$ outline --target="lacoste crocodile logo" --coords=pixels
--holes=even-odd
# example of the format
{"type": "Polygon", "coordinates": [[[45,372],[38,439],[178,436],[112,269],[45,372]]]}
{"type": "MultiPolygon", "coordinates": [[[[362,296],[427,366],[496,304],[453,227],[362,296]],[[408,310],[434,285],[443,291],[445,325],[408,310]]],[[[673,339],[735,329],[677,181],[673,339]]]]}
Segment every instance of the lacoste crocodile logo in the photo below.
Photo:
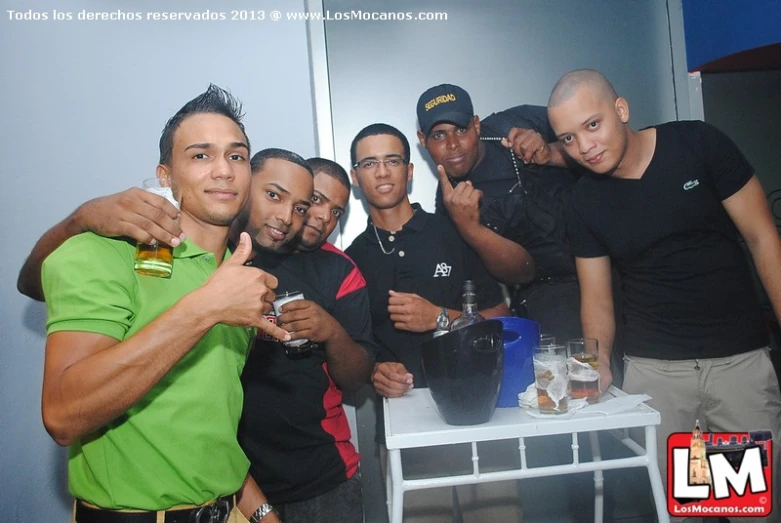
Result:
{"type": "Polygon", "coordinates": [[[696,179],[687,182],[683,185],[683,189],[688,191],[699,185],[699,181],[696,179]]]}

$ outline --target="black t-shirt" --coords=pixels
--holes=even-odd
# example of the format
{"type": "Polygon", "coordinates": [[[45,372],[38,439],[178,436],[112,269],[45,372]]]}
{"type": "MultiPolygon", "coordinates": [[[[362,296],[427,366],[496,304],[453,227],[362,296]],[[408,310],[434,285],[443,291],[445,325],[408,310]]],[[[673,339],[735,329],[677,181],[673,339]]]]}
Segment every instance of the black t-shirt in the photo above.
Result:
{"type": "Polygon", "coordinates": [[[651,162],[640,180],[595,175],[583,176],[574,189],[569,218],[570,243],[575,256],[587,258],[609,256],[620,274],[624,292],[624,313],[627,331],[626,352],[631,355],[663,359],[688,359],[726,356],[755,349],[767,344],[759,303],[754,291],[748,262],[738,240],[738,232],[721,202],[743,187],[753,175],[753,169],[731,140],[709,124],[694,121],[668,123],[656,127],[656,146],[651,162]]]}
{"type": "Polygon", "coordinates": [[[438,306],[462,310],[462,282],[470,279],[476,281],[478,309],[491,308],[501,303],[504,298],[497,282],[490,277],[479,258],[465,243],[449,221],[439,216],[427,213],[414,203],[415,213],[402,229],[394,234],[378,229],[378,234],[386,251],[395,250],[387,255],[382,252],[371,222],[346,251],[366,277],[369,288],[373,332],[381,348],[378,361],[400,361],[414,377],[415,387],[425,387],[421,366],[420,345],[432,337],[432,331],[421,333],[398,330],[393,326],[388,310],[389,290],[417,294],[438,306]]]}
{"type": "MultiPolygon", "coordinates": [[[[537,278],[575,275],[574,260],[570,252],[566,230],[566,211],[572,188],[577,178],[567,169],[546,166],[528,165],[516,157],[514,166],[511,152],[496,141],[484,141],[485,154],[470,173],[456,182],[468,180],[484,194],[480,206],[480,220],[482,224],[504,237],[522,245],[534,258],[537,278]]],[[[529,109],[542,109],[543,116],[546,109],[533,106],[522,106],[491,115],[481,122],[481,137],[505,137],[512,127],[534,128],[547,138],[552,139],[546,117],[536,118],[537,112],[529,109]],[[534,117],[523,117],[527,113],[534,117]]],[[[436,214],[448,216],[442,200],[442,187],[438,185],[436,195],[436,214]]]]}
{"type": "MultiPolygon", "coordinates": [[[[244,388],[244,408],[239,430],[239,441],[251,462],[250,473],[272,503],[287,503],[311,498],[331,490],[351,477],[357,471],[359,456],[350,440],[350,430],[342,404],[342,394],[329,375],[324,351],[316,348],[309,357],[298,359],[287,358],[283,345],[266,336],[258,336],[250,353],[242,377],[244,388]]],[[[378,349],[372,338],[368,294],[364,277],[348,257],[333,245],[325,244],[322,248],[311,252],[289,255],[262,253],[253,258],[253,265],[274,275],[280,281],[275,293],[301,291],[306,299],[316,302],[342,325],[353,340],[366,349],[373,360],[378,349]]],[[[268,318],[272,323],[276,319],[272,311],[268,318]]]]}

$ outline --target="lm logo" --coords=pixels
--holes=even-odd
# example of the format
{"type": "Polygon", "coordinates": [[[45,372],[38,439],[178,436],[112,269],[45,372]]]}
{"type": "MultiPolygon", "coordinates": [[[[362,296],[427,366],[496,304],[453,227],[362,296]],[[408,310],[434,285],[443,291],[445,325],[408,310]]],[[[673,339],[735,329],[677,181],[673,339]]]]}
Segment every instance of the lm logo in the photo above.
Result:
{"type": "Polygon", "coordinates": [[[772,451],[771,433],[767,431],[754,431],[746,433],[702,433],[697,422],[693,433],[673,433],[668,440],[668,484],[667,501],[670,514],[678,517],[723,515],[760,517],[769,515],[772,509],[772,451]]]}
{"type": "Polygon", "coordinates": [[[442,262],[437,264],[434,272],[433,277],[449,277],[451,272],[452,266],[447,265],[445,262],[442,262]]]}

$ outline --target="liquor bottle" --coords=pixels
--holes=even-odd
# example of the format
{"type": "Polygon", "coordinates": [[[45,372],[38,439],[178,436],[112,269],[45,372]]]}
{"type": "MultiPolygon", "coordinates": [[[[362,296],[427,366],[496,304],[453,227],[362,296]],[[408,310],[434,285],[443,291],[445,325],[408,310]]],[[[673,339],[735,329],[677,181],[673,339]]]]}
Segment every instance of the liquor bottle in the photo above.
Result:
{"type": "Polygon", "coordinates": [[[474,281],[470,280],[466,280],[463,284],[462,299],[462,315],[455,319],[450,326],[450,332],[485,320],[485,318],[478,313],[477,303],[476,288],[474,281]]]}

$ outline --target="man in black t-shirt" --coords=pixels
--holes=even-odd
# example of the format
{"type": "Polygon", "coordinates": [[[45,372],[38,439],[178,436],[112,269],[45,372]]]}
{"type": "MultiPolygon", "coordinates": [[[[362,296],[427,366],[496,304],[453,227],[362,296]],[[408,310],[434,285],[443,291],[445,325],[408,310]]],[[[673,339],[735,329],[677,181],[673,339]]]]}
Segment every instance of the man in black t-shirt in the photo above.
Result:
{"type": "Polygon", "coordinates": [[[481,122],[474,112],[469,94],[458,86],[444,84],[430,88],[420,96],[417,107],[420,143],[428,151],[437,167],[440,180],[436,196],[436,213],[450,218],[461,236],[477,253],[493,276],[507,285],[522,284],[513,290],[513,305],[519,313],[540,323],[542,331],[556,336],[557,341],[564,343],[571,338],[581,337],[578,309],[579,299],[574,262],[567,242],[565,213],[570,191],[576,177],[566,169],[559,151],[546,143],[555,141],[544,107],[520,106],[491,115],[481,122]]]}
{"type": "Polygon", "coordinates": [[[368,294],[365,281],[355,265],[340,250],[324,241],[332,233],[349,197],[349,183],[340,167],[325,160],[313,159],[317,173],[313,184],[312,166],[292,152],[268,148],[252,158],[252,203],[235,225],[251,234],[256,255],[251,264],[278,277],[277,296],[302,291],[304,299],[285,303],[279,316],[270,314],[266,317],[291,333],[293,340],[308,339],[314,346],[300,355],[269,337],[259,337],[248,358],[242,378],[245,394],[244,410],[239,430],[239,441],[251,462],[251,473],[286,522],[359,522],[363,520],[358,454],[350,441],[351,434],[342,403],[342,391],[354,391],[367,381],[377,349],[372,339],[368,294]]]}
{"type": "MultiPolygon", "coordinates": [[[[672,122],[634,132],[629,126],[629,105],[597,71],[581,70],[566,74],[555,86],[549,102],[549,118],[566,153],[592,173],[579,181],[573,193],[569,227],[583,299],[582,319],[585,335],[600,339],[600,351],[610,351],[615,330],[610,284],[611,265],[617,266],[624,288],[624,316],[626,329],[624,389],[629,392],[646,392],[652,396],[651,404],[663,414],[658,441],[662,470],[666,469],[665,444],[670,432],[689,431],[698,417],[704,431],[725,432],[771,429],[777,449],[781,442],[781,393],[769,355],[768,340],[748,265],[737,237],[744,236],[777,318],[781,319],[781,243],[760,184],[747,160],[724,134],[704,122],[672,122]]],[[[610,365],[601,365],[603,389],[611,382],[610,365]]],[[[781,469],[780,453],[774,453],[775,476],[781,469]]]]}

